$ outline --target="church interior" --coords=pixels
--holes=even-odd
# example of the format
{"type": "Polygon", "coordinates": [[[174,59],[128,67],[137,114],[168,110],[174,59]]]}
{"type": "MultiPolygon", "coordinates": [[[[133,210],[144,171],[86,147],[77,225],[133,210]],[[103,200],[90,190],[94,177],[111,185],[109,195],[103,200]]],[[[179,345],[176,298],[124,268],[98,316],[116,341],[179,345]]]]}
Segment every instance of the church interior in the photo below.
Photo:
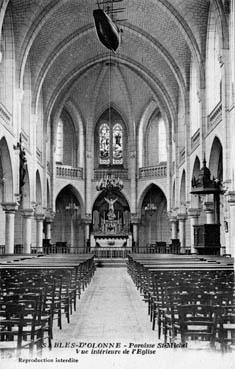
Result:
{"type": "Polygon", "coordinates": [[[0,355],[14,355],[20,351],[53,353],[59,340],[62,344],[72,336],[75,341],[98,342],[152,342],[177,347],[205,346],[206,351],[230,355],[235,346],[235,298],[234,277],[235,229],[235,0],[0,0],[0,263],[1,281],[0,304],[0,355]]]}

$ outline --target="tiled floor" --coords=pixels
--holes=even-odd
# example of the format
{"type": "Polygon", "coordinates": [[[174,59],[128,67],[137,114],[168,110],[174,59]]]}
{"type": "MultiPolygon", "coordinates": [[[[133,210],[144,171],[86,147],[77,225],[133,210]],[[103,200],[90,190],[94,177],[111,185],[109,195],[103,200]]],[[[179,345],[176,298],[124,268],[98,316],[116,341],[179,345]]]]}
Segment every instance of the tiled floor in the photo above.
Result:
{"type": "Polygon", "coordinates": [[[130,341],[132,340],[142,342],[145,340],[150,341],[156,341],[157,333],[151,330],[151,325],[147,313],[147,306],[142,300],[142,298],[134,285],[125,268],[98,268],[91,283],[83,294],[79,303],[77,311],[71,317],[71,324],[64,322],[62,331],[56,330],[55,334],[56,340],[65,339],[93,340],[101,342],[113,340],[130,341]]]}

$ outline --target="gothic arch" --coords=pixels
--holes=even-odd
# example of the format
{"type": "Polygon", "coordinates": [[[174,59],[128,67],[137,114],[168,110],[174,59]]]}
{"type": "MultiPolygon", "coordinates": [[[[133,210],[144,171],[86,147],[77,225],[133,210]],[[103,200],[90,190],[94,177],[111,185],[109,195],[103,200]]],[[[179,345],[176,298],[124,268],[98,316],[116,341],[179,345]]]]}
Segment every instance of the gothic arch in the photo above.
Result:
{"type": "Polygon", "coordinates": [[[160,188],[160,187],[154,184],[150,184],[144,191],[144,195],[141,202],[139,211],[139,216],[141,220],[139,230],[139,243],[141,248],[145,248],[147,244],[158,242],[169,242],[170,236],[170,228],[169,221],[167,213],[167,199],[164,193],[160,188]],[[151,211],[148,207],[149,202],[155,205],[155,209],[151,211]]]}
{"type": "Polygon", "coordinates": [[[192,174],[192,178],[195,176],[197,178],[199,174],[200,168],[200,161],[198,157],[197,155],[194,161],[193,169],[192,174]]]}
{"type": "Polygon", "coordinates": [[[141,211],[143,204],[144,199],[146,195],[151,188],[155,188],[157,192],[158,191],[159,191],[163,194],[167,202],[167,197],[164,189],[161,185],[153,183],[149,183],[142,192],[137,203],[137,208],[138,216],[141,216],[141,211]]]}
{"type": "Polygon", "coordinates": [[[155,112],[159,112],[164,121],[166,129],[167,142],[169,142],[170,132],[170,127],[169,122],[167,118],[167,114],[165,114],[162,104],[157,100],[153,100],[148,103],[148,104],[145,109],[140,120],[139,124],[137,128],[137,132],[138,152],[138,164],[139,168],[143,167],[144,166],[145,154],[145,149],[144,151],[145,143],[145,133],[151,117],[154,113],[155,112]]]}
{"type": "Polygon", "coordinates": [[[211,176],[218,179],[223,180],[223,148],[221,143],[218,137],[216,136],[213,141],[210,152],[209,164],[209,168],[211,172],[211,176]]]}
{"type": "Polygon", "coordinates": [[[185,170],[183,170],[181,178],[180,191],[180,206],[183,207],[185,206],[186,202],[186,174],[185,170]]]}
{"type": "Polygon", "coordinates": [[[3,176],[0,180],[2,181],[3,187],[3,202],[13,202],[14,200],[14,196],[13,177],[12,164],[9,150],[7,142],[5,137],[2,137],[0,141],[0,161],[2,172],[2,176],[3,176]]]}
{"type": "Polygon", "coordinates": [[[63,188],[59,190],[59,192],[55,194],[55,203],[56,201],[56,200],[61,193],[66,190],[71,191],[71,192],[75,197],[78,201],[81,207],[81,211],[82,217],[84,214],[84,210],[85,210],[84,206],[84,202],[82,198],[82,197],[79,192],[72,184],[69,184],[63,187],[63,188]]]}
{"type": "Polygon", "coordinates": [[[36,172],[36,200],[37,206],[38,204],[41,208],[42,206],[42,188],[40,175],[38,169],[36,172]]]}

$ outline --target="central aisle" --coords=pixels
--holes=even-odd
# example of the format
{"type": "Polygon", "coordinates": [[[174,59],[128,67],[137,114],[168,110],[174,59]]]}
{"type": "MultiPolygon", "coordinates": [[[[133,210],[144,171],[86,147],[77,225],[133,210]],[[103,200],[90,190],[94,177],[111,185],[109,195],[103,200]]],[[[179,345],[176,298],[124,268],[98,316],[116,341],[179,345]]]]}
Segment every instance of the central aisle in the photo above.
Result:
{"type": "Polygon", "coordinates": [[[147,307],[128,274],[126,268],[97,268],[95,274],[91,283],[82,295],[77,307],[77,311],[72,314],[70,325],[64,321],[62,331],[55,329],[54,340],[58,341],[62,340],[83,340],[95,342],[114,341],[120,340],[129,342],[133,341],[135,342],[156,341],[157,337],[157,331],[152,331],[150,321],[147,312],[147,307]]]}
{"type": "MultiPolygon", "coordinates": [[[[43,350],[43,358],[53,358],[53,363],[38,364],[31,369],[140,369],[189,369],[207,368],[220,369],[233,369],[233,361],[230,355],[223,355],[219,352],[215,353],[203,351],[179,349],[156,349],[154,353],[139,354],[130,349],[128,355],[124,352],[132,343],[144,346],[146,342],[157,346],[158,341],[157,331],[152,331],[147,311],[147,307],[127,272],[126,268],[97,268],[92,281],[83,293],[77,307],[77,311],[72,314],[69,325],[64,317],[62,331],[55,327],[54,331],[53,346],[52,351],[43,350]],[[103,344],[119,344],[121,348],[120,354],[100,354],[98,347],[104,347],[103,344]],[[64,362],[67,358],[71,362],[64,362]],[[80,349],[83,344],[83,350],[80,349]]],[[[22,369],[22,366],[16,368],[22,369]]]]}

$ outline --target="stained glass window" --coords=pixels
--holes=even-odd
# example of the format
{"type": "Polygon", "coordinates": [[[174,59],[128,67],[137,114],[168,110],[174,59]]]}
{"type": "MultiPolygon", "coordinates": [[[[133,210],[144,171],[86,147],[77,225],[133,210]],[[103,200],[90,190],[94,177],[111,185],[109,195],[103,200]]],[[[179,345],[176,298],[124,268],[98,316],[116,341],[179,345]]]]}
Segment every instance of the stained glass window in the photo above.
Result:
{"type": "Polygon", "coordinates": [[[116,121],[112,121],[111,126],[107,121],[102,122],[99,128],[99,165],[123,165],[124,160],[123,159],[123,128],[121,123],[117,119],[116,121]]]}
{"type": "Polygon", "coordinates": [[[99,132],[99,160],[100,164],[110,164],[110,131],[109,126],[107,123],[103,123],[100,127],[99,132]]]}
{"type": "Polygon", "coordinates": [[[113,143],[112,141],[113,147],[113,164],[123,164],[123,133],[122,126],[119,124],[115,124],[113,128],[113,143]]]}

